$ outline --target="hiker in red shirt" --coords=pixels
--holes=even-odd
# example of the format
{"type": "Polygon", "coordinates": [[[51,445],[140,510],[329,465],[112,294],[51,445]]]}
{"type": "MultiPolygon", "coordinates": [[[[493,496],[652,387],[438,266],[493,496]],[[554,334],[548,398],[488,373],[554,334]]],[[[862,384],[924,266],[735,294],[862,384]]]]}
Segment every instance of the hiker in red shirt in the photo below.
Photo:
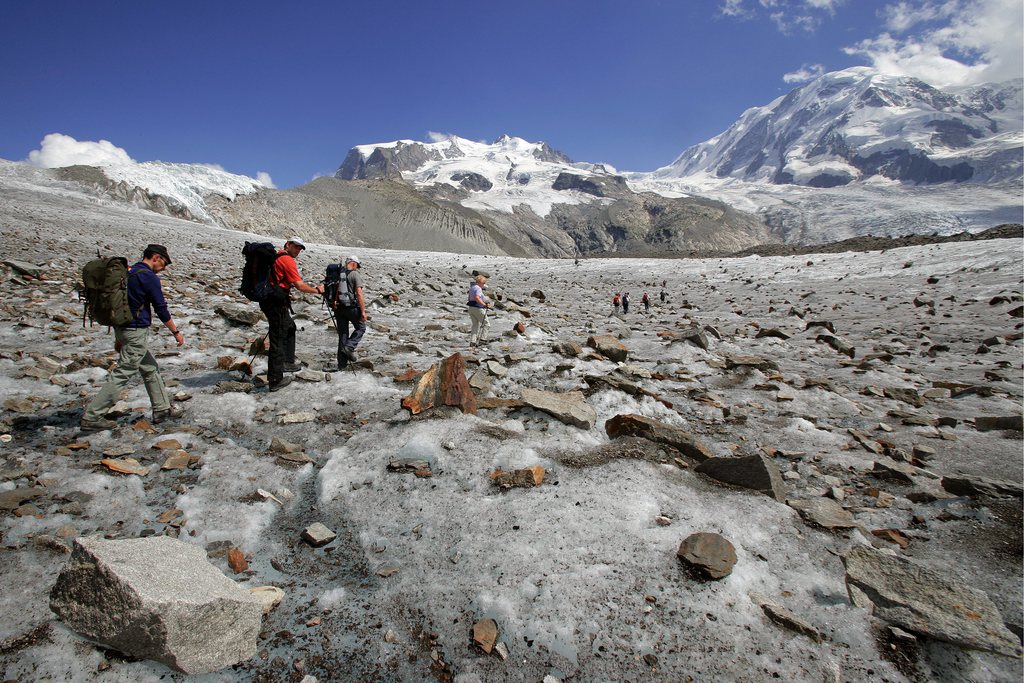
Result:
{"type": "Polygon", "coordinates": [[[311,286],[304,282],[298,271],[296,259],[305,248],[305,244],[300,237],[291,237],[285,244],[274,263],[270,278],[270,283],[283,290],[279,296],[269,297],[260,303],[260,307],[266,316],[269,324],[268,381],[270,391],[276,391],[291,383],[291,377],[285,377],[284,372],[297,372],[300,368],[296,361],[295,353],[296,337],[296,326],[291,316],[290,289],[293,287],[303,293],[322,294],[323,285],[311,286]]]}

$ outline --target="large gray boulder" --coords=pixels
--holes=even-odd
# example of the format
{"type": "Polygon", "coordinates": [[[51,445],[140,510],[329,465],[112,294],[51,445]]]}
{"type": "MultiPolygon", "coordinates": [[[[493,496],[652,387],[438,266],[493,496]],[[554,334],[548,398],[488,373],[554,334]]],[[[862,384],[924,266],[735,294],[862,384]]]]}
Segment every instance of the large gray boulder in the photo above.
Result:
{"type": "Polygon", "coordinates": [[[1019,641],[1005,625],[998,610],[985,593],[949,576],[943,575],[905,558],[862,546],[856,546],[842,558],[846,568],[846,582],[851,601],[857,606],[868,609],[876,616],[896,626],[948,643],[1015,656],[1020,654],[1019,641]]]}
{"type": "Polygon", "coordinates": [[[77,538],[71,557],[50,593],[50,609],[68,626],[88,638],[136,658],[155,660],[189,674],[213,672],[254,656],[262,617],[261,602],[209,563],[203,548],[163,536],[139,539],[113,540],[77,538]]]}

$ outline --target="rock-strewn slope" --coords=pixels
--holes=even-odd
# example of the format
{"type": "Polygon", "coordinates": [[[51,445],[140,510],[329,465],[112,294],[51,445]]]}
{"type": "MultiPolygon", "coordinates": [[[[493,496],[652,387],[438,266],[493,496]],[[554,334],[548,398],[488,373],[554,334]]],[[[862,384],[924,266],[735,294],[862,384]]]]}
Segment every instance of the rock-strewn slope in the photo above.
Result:
{"type": "MultiPolygon", "coordinates": [[[[357,361],[341,374],[330,370],[336,339],[328,314],[312,296],[296,300],[299,359],[309,364],[285,390],[271,394],[245,372],[252,344],[266,329],[236,292],[240,246],[246,235],[102,202],[44,174],[29,180],[0,175],[0,238],[19,249],[0,269],[0,614],[0,669],[16,680],[156,680],[171,673],[154,662],[126,660],[89,643],[53,620],[46,601],[75,537],[133,538],[166,534],[200,547],[226,575],[245,586],[274,585],[283,601],[264,617],[256,656],[216,675],[219,680],[282,680],[310,675],[322,680],[638,680],[823,681],[1020,680],[1021,540],[1021,245],[1018,239],[928,245],[878,252],[702,260],[586,259],[577,268],[562,261],[363,249],[371,322],[357,361]],[[185,419],[153,427],[143,387],[135,382],[124,395],[115,430],[82,435],[76,423],[115,357],[107,331],[82,327],[73,291],[80,263],[97,249],[134,256],[148,241],[165,243],[175,258],[164,279],[172,312],[186,334],[183,348],[156,332],[152,346],[185,419]],[[473,399],[412,414],[401,404],[415,389],[442,366],[464,369],[473,399]],[[497,307],[486,345],[469,349],[465,294],[471,269],[488,270],[497,307]],[[630,313],[614,314],[610,294],[631,291],[630,313]],[[653,296],[650,312],[638,303],[644,289],[653,296]]],[[[298,262],[311,281],[351,248],[311,243],[298,262]]]]}

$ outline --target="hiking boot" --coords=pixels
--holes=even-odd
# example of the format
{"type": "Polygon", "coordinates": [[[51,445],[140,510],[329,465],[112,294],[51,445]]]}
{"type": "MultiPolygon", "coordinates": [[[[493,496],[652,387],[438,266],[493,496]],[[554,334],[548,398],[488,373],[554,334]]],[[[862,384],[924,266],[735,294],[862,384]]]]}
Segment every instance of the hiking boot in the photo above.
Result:
{"type": "Polygon", "coordinates": [[[276,383],[269,386],[269,392],[275,392],[287,386],[293,381],[291,377],[284,377],[282,380],[276,383]]]}
{"type": "Polygon", "coordinates": [[[169,408],[158,411],[154,411],[151,422],[153,424],[159,424],[168,420],[180,418],[185,413],[180,407],[174,406],[170,406],[169,408]]]}
{"type": "Polygon", "coordinates": [[[343,350],[344,355],[351,361],[356,361],[357,357],[354,349],[345,347],[343,350]]]}
{"type": "Polygon", "coordinates": [[[302,363],[285,363],[283,367],[283,372],[294,373],[299,372],[302,368],[302,363]]]}
{"type": "Polygon", "coordinates": [[[112,420],[103,418],[89,419],[83,417],[80,421],[80,429],[83,431],[98,431],[114,429],[118,427],[118,423],[112,420]]]}

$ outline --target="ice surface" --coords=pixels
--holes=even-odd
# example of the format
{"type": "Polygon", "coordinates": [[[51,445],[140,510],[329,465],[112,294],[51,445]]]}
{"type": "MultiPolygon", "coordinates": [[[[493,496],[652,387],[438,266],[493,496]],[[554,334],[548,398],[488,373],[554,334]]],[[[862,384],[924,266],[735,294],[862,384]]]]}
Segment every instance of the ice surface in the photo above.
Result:
{"type": "MultiPolygon", "coordinates": [[[[1020,530],[996,525],[1004,508],[958,500],[913,505],[904,488],[866,476],[875,457],[852,441],[848,428],[862,429],[905,448],[920,442],[938,450],[929,470],[1020,480],[1020,440],[972,429],[973,416],[1021,411],[1021,354],[1012,304],[988,305],[993,296],[1020,296],[1024,262],[1019,239],[956,243],[876,252],[734,259],[533,260],[361,249],[370,293],[398,292],[400,301],[377,309],[358,353],[374,367],[356,365],[321,382],[296,382],[281,392],[215,393],[218,382],[245,378],[215,369],[218,355],[242,356],[267,327],[233,328],[211,310],[234,296],[236,273],[225,269],[249,236],[86,199],[67,185],[0,167],[0,235],[48,273],[40,283],[5,280],[4,325],[0,325],[0,390],[6,399],[37,400],[35,412],[0,414],[12,439],[0,447],[5,462],[21,462],[34,471],[0,487],[43,485],[36,513],[0,517],[4,559],[0,564],[0,664],[5,678],[117,681],[173,677],[165,668],[104,653],[53,622],[45,598],[65,558],[49,541],[60,533],[125,537],[164,532],[211,549],[214,563],[244,585],[278,584],[286,601],[267,617],[260,647],[268,656],[200,680],[285,679],[301,665],[322,680],[430,680],[433,650],[461,680],[680,680],[913,680],[884,657],[873,618],[848,604],[840,555],[853,544],[875,542],[871,529],[899,527],[913,536],[907,554],[971,582],[990,595],[1009,621],[1020,615],[1020,560],[1005,549],[1020,530]],[[62,374],[66,388],[23,374],[44,355],[64,361],[114,357],[105,329],[81,329],[67,286],[77,276],[66,259],[102,244],[129,251],[159,238],[176,256],[164,277],[172,312],[187,334],[181,350],[162,333],[152,343],[173,392],[188,392],[187,419],[152,434],[128,428],[82,436],[75,427],[83,406],[105,377],[102,366],[62,374]],[[690,430],[720,458],[775,450],[792,495],[820,496],[837,480],[864,531],[829,533],[806,525],[793,509],[766,496],[719,487],[663,454],[592,459],[614,446],[603,430],[605,420],[628,411],[690,430]],[[414,418],[398,404],[412,385],[394,380],[409,364],[421,371],[456,350],[467,356],[470,373],[490,359],[509,369],[483,395],[516,400],[524,387],[563,391],[585,389],[584,375],[624,371],[653,397],[600,388],[586,397],[599,418],[593,430],[579,430],[531,409],[443,410],[414,418]],[[921,413],[957,417],[957,428],[904,426],[892,413],[909,406],[871,393],[870,387],[928,387],[947,379],[994,387],[994,395],[930,399],[921,413]],[[532,317],[498,311],[490,345],[469,350],[464,291],[473,268],[492,270],[491,292],[531,308],[532,317]],[[682,539],[696,531],[720,532],[736,546],[738,562],[729,578],[701,584],[688,576],[674,555],[682,539]],[[553,342],[619,334],[631,353],[625,367],[594,356],[567,358],[550,350],[553,342]],[[809,320],[831,320],[862,356],[888,348],[894,359],[859,369],[803,328],[809,320]],[[827,638],[821,645],[769,622],[749,594],[762,593],[813,623],[827,638]],[[468,645],[471,624],[494,617],[511,658],[484,657],[468,645]],[[502,492],[488,478],[494,468],[545,467],[544,485],[502,492]],[[126,446],[153,471],[145,477],[114,475],[95,464],[106,450],[126,446]],[[175,437],[201,464],[184,471],[159,471],[165,453],[151,448],[162,437],[175,437]],[[650,315],[613,316],[610,293],[629,289],[636,305],[645,288],[656,302],[650,315]],[[717,327],[708,351],[657,336],[693,324],[717,327]],[[733,354],[759,354],[776,361],[781,371],[725,371],[724,359],[733,354]],[[290,467],[269,450],[273,436],[299,445],[313,463],[290,467]],[[339,534],[331,545],[314,549],[299,540],[302,529],[318,520],[339,534]],[[433,477],[387,471],[389,460],[409,457],[429,460],[433,477]],[[241,548],[251,568],[236,576],[216,549],[241,548]],[[758,328],[783,328],[791,339],[755,338],[758,328]],[[313,422],[281,425],[281,416],[312,411],[313,422]],[[985,355],[974,353],[993,334],[1008,339],[985,355]],[[889,508],[866,493],[872,487],[894,494],[889,508]],[[173,508],[183,511],[175,526],[154,521],[173,508]],[[935,300],[936,316],[911,303],[916,296],[935,300]],[[834,389],[802,388],[812,377],[833,381],[834,389]],[[670,303],[661,306],[657,294],[664,279],[670,303]],[[538,287],[548,294],[544,305],[529,296],[538,287]],[[524,337],[510,331],[517,321],[528,326],[524,337]],[[80,439],[89,449],[62,451],[80,439]],[[40,626],[46,635],[18,640],[40,626]]],[[[924,648],[923,677],[991,681],[1019,679],[1021,661],[950,648],[954,656],[924,648]]],[[[318,370],[332,364],[337,343],[326,313],[313,298],[296,304],[299,358],[318,370]]],[[[303,273],[317,273],[350,249],[311,243],[298,262],[303,273]]],[[[125,397],[134,417],[148,415],[148,399],[137,381],[125,397]]]]}

